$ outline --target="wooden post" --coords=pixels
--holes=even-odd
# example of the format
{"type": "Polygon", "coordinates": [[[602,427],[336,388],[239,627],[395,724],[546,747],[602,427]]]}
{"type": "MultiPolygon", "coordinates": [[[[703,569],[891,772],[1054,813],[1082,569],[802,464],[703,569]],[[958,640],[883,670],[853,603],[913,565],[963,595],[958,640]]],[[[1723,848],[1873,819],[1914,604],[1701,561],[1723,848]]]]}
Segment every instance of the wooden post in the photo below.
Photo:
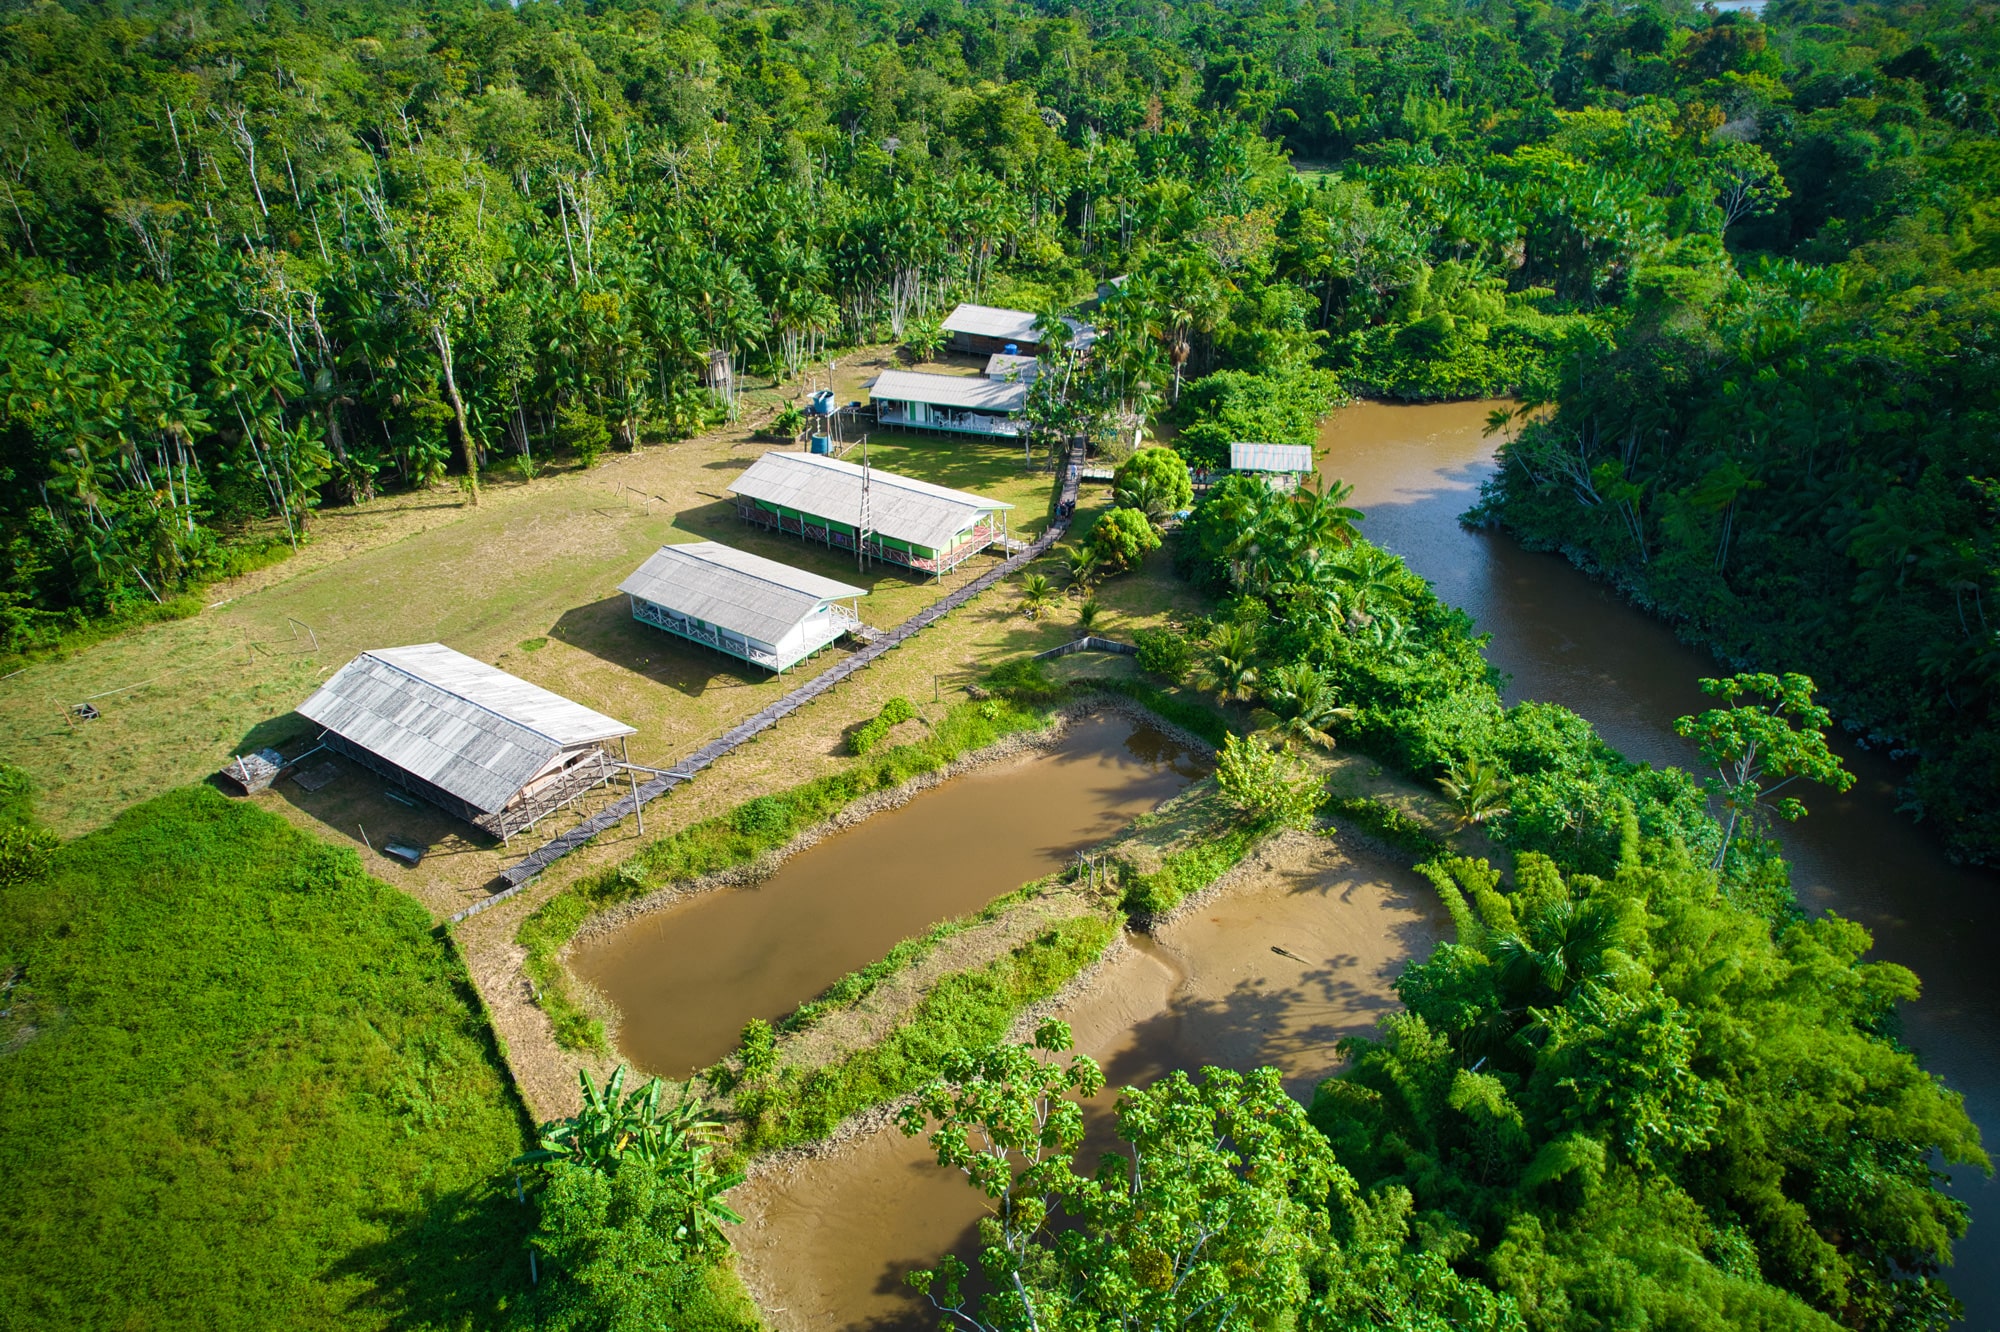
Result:
{"type": "Polygon", "coordinates": [[[625,761],[634,805],[638,835],[643,839],[644,835],[643,808],[637,788],[636,773],[629,764],[629,748],[626,737],[620,737],[621,747],[621,754],[625,761]]]}

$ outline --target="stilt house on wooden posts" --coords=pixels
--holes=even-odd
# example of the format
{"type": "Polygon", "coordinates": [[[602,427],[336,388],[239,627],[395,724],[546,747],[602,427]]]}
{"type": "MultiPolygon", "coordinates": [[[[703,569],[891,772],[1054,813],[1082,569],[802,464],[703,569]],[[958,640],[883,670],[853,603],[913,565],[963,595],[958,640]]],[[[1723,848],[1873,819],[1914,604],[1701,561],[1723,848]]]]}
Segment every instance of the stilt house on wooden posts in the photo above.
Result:
{"type": "Polygon", "coordinates": [[[325,728],[321,742],[405,790],[505,840],[614,777],[619,767],[607,744],[634,733],[634,728],[443,645],[432,643],[365,652],[344,666],[296,711],[325,728]]]}
{"type": "Polygon", "coordinates": [[[662,546],[618,588],[628,594],[635,619],[775,672],[782,672],[861,625],[855,602],[866,591],[711,541],[662,546]]]}
{"type": "Polygon", "coordinates": [[[1029,387],[1024,379],[1011,382],[980,376],[947,375],[889,370],[878,376],[869,391],[879,425],[1012,438],[1018,437],[1028,427],[1024,417],[1029,387]]]}
{"type": "Polygon", "coordinates": [[[1007,541],[1006,518],[1013,505],[821,455],[769,451],[728,487],[736,496],[738,513],[744,520],[847,550],[861,549],[869,558],[940,576],[996,541],[1007,541]]]}
{"type": "Polygon", "coordinates": [[[1310,446],[1239,442],[1231,444],[1230,469],[1235,472],[1262,476],[1272,489],[1291,490],[1314,471],[1313,451],[1310,446]]]}
{"type": "MultiPolygon", "coordinates": [[[[942,323],[949,349],[958,352],[985,355],[1000,353],[1035,356],[1052,349],[1045,346],[1036,330],[1037,316],[1031,312],[964,303],[957,306],[942,323]]],[[[1070,329],[1070,347],[1082,351],[1096,341],[1097,331],[1089,325],[1065,316],[1064,322],[1070,329]]]]}

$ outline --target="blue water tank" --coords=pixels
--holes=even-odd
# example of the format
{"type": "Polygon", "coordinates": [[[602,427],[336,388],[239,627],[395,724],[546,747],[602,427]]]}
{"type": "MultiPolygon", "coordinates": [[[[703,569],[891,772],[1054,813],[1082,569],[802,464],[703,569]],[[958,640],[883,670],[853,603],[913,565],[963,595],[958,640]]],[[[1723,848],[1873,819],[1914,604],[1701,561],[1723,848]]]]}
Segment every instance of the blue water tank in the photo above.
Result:
{"type": "Polygon", "coordinates": [[[810,400],[810,412],[823,416],[832,414],[835,409],[834,394],[830,389],[816,391],[812,394],[810,400]]]}
{"type": "Polygon", "coordinates": [[[831,441],[828,435],[815,434],[810,438],[810,451],[815,454],[831,454],[831,441]]]}
{"type": "Polygon", "coordinates": [[[1007,343],[1004,347],[1004,354],[1012,356],[1020,354],[1018,344],[1012,343],[1007,343]]]}

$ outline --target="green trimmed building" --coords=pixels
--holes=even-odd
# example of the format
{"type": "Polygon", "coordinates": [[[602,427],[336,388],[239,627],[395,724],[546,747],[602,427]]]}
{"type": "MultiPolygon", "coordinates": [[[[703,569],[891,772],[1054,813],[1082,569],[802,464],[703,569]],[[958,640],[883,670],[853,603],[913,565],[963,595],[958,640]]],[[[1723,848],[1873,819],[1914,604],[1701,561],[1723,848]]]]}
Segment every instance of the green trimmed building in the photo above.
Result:
{"type": "Polygon", "coordinates": [[[833,548],[864,551],[870,558],[939,576],[995,542],[1005,545],[1010,504],[857,465],[825,455],[773,451],[765,454],[728,488],[735,496],[739,516],[748,522],[822,542],[833,548]]]}

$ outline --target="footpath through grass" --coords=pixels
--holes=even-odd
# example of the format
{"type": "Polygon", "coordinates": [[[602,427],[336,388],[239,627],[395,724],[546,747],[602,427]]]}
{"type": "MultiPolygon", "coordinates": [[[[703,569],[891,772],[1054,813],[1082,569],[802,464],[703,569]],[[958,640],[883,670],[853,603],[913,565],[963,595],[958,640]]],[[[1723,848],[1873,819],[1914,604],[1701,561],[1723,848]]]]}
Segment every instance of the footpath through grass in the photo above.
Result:
{"type": "Polygon", "coordinates": [[[45,876],[0,890],[0,974],[8,985],[0,1033],[0,1325],[140,1329],[491,1327],[510,1292],[525,1286],[528,1212],[502,1191],[505,1162],[524,1147],[526,1126],[461,965],[419,905],[363,873],[355,855],[304,836],[273,815],[194,786],[132,808],[110,825],[60,849],[45,876]]]}

